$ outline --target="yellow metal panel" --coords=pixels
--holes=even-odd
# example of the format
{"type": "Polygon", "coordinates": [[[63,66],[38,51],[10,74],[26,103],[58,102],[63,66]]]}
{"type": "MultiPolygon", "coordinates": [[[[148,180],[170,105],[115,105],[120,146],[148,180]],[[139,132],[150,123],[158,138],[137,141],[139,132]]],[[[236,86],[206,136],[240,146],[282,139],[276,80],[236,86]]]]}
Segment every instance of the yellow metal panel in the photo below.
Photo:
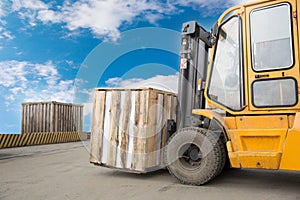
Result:
{"type": "MultiPolygon", "coordinates": [[[[297,41],[296,45],[300,45],[299,44],[300,40],[299,42],[300,30],[300,12],[299,14],[300,10],[300,3],[296,1],[297,7],[297,11],[293,14],[297,16],[298,26],[297,25],[298,32],[296,36],[295,34],[295,38],[297,39],[297,41]]],[[[298,47],[298,48],[296,52],[295,51],[295,55],[296,59],[298,57],[297,61],[298,59],[299,61],[300,57],[299,46],[298,47]]]]}
{"type": "Polygon", "coordinates": [[[231,151],[228,151],[230,160],[232,167],[239,168],[237,167],[251,168],[278,169],[280,164],[280,160],[283,150],[283,148],[289,125],[289,119],[287,115],[268,115],[266,116],[240,116],[236,117],[236,129],[229,129],[228,133],[231,139],[230,144],[231,151]]]}
{"type": "Polygon", "coordinates": [[[283,146],[285,140],[286,134],[286,129],[251,129],[249,130],[237,130],[235,134],[236,134],[237,151],[275,151],[282,152],[283,146]]]}
{"type": "Polygon", "coordinates": [[[237,130],[229,130],[228,132],[230,140],[231,140],[231,145],[233,152],[239,151],[238,150],[238,146],[237,133],[236,135],[237,130]]]}
{"type": "Polygon", "coordinates": [[[231,167],[235,168],[239,168],[241,167],[240,164],[239,158],[237,153],[233,152],[228,152],[229,159],[230,161],[231,167]]]}
{"type": "Polygon", "coordinates": [[[289,125],[288,124],[288,116],[286,115],[266,115],[262,116],[246,116],[236,117],[236,122],[238,130],[239,129],[282,129],[287,129],[289,125]]]}
{"type": "Polygon", "coordinates": [[[279,167],[281,157],[281,153],[275,152],[239,152],[238,156],[239,158],[240,164],[242,168],[252,168],[271,169],[278,169],[279,167]]]}
{"type": "Polygon", "coordinates": [[[236,123],[236,118],[234,117],[226,117],[225,119],[225,123],[229,130],[230,129],[236,129],[237,128],[236,123]]]}
{"type": "Polygon", "coordinates": [[[288,134],[286,144],[284,150],[282,159],[280,167],[280,169],[291,170],[300,170],[300,155],[299,157],[300,149],[300,132],[292,131],[291,130],[288,134]]]}
{"type": "Polygon", "coordinates": [[[297,113],[295,117],[295,120],[293,128],[288,131],[288,133],[285,145],[283,152],[282,160],[281,162],[280,169],[291,170],[300,170],[300,155],[299,157],[300,151],[300,113],[297,113]]]}
{"type": "Polygon", "coordinates": [[[277,151],[279,148],[280,141],[281,137],[279,136],[242,136],[240,137],[242,148],[245,151],[277,151]]]}

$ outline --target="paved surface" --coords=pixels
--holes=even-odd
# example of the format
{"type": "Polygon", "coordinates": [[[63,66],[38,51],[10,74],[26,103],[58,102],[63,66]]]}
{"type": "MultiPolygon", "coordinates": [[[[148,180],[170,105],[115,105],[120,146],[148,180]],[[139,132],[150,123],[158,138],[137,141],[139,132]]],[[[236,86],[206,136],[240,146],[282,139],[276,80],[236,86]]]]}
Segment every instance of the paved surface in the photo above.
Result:
{"type": "Polygon", "coordinates": [[[210,184],[199,187],[181,185],[164,170],[145,175],[130,174],[100,167],[92,166],[88,161],[88,142],[84,143],[79,142],[75,143],[48,145],[8,149],[4,149],[0,150],[0,200],[28,199],[32,200],[41,199],[53,199],[57,200],[68,199],[82,199],[87,200],[92,199],[109,200],[122,199],[120,200],[132,199],[136,200],[141,199],[145,200],[164,199],[192,199],[225,199],[236,200],[258,199],[256,200],[296,199],[300,200],[300,172],[274,171],[238,170],[231,170],[224,173],[210,184]]]}

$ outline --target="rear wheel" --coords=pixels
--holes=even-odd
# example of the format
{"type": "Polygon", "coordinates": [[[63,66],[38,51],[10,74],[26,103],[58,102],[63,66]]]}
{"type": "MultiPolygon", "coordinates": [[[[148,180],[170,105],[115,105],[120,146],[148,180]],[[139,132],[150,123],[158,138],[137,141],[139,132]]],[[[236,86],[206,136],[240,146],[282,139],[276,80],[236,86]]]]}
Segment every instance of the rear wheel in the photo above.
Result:
{"type": "Polygon", "coordinates": [[[165,149],[165,161],[167,165],[169,172],[178,179],[181,183],[185,184],[196,185],[202,185],[208,182],[220,174],[224,167],[226,160],[226,152],[224,144],[221,139],[219,135],[209,130],[200,128],[193,127],[191,128],[185,128],[180,130],[173,135],[169,140],[168,144],[165,149]]]}

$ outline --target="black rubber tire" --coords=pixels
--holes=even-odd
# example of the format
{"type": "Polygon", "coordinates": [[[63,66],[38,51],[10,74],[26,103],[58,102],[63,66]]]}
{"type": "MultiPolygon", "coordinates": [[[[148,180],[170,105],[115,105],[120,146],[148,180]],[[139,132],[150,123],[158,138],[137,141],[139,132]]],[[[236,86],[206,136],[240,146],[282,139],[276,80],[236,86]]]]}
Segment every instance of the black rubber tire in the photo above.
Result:
{"type": "Polygon", "coordinates": [[[225,146],[220,136],[209,130],[201,128],[192,127],[190,128],[185,128],[180,130],[175,133],[169,138],[168,143],[165,149],[165,157],[164,155],[165,162],[170,173],[179,180],[182,184],[195,185],[202,185],[209,182],[221,173],[225,165],[226,161],[226,151],[225,146]],[[185,164],[180,157],[179,152],[183,147],[190,146],[187,144],[192,144],[197,146],[200,150],[202,154],[202,158],[196,166],[185,164]]]}

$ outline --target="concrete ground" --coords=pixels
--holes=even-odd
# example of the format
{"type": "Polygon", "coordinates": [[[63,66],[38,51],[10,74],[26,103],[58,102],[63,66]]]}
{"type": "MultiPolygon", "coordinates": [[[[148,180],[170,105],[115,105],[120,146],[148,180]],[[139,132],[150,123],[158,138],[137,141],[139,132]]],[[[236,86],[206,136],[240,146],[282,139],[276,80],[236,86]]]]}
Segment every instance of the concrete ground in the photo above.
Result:
{"type": "Polygon", "coordinates": [[[224,173],[209,184],[199,187],[182,185],[178,183],[176,179],[170,176],[166,170],[164,170],[144,175],[126,173],[110,169],[99,167],[89,164],[88,142],[78,143],[58,144],[29,147],[6,149],[0,150],[0,200],[26,199],[35,200],[53,199],[57,200],[68,199],[82,199],[87,200],[94,199],[101,200],[130,199],[137,200],[170,199],[174,200],[179,199],[218,199],[242,200],[252,199],[265,200],[300,199],[300,172],[276,171],[238,170],[231,170],[224,173]]]}

